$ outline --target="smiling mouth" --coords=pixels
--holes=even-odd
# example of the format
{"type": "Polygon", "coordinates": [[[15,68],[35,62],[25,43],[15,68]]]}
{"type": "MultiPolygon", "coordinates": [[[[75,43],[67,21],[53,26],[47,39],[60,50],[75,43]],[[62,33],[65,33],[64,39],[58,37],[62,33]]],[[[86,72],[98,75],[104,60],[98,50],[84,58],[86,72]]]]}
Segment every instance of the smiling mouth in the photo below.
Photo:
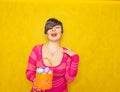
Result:
{"type": "Polygon", "coordinates": [[[52,33],[51,35],[52,37],[56,37],[57,35],[57,33],[52,33]]]}

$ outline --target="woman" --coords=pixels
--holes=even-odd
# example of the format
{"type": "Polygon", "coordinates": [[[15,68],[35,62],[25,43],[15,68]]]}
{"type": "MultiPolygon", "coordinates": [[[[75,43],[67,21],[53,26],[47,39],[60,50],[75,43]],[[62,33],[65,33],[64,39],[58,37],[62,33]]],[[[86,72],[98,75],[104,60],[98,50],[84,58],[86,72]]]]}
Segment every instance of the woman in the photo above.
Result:
{"type": "MultiPolygon", "coordinates": [[[[49,18],[51,19],[48,19],[45,25],[45,30],[44,32],[48,40],[46,43],[34,46],[31,53],[29,57],[28,64],[28,66],[26,72],[27,79],[34,83],[35,83],[35,79],[36,67],[37,62],[41,60],[41,59],[45,57],[49,58],[52,63],[53,69],[53,78],[52,82],[53,84],[51,89],[43,91],[39,89],[32,88],[31,92],[68,92],[67,87],[67,83],[69,83],[73,81],[77,74],[78,68],[79,57],[76,53],[69,49],[61,46],[60,44],[60,40],[62,36],[63,32],[63,27],[62,22],[54,18],[49,18]]],[[[41,66],[49,66],[49,64],[44,60],[41,61],[41,66]]]]}

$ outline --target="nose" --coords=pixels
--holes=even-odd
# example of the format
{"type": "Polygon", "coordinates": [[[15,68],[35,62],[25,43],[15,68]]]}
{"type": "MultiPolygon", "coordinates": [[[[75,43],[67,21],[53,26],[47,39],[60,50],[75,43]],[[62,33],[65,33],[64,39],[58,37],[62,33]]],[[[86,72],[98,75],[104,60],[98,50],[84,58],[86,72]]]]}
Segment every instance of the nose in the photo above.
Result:
{"type": "Polygon", "coordinates": [[[52,29],[52,31],[55,31],[56,30],[54,26],[52,29]]]}

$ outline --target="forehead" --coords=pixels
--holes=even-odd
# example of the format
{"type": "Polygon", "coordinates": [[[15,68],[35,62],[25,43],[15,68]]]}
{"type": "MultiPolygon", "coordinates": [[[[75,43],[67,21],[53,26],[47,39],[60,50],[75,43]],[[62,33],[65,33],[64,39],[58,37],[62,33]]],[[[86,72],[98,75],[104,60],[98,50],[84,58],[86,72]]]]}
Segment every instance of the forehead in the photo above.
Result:
{"type": "Polygon", "coordinates": [[[61,27],[61,25],[56,25],[53,27],[61,27]]]}

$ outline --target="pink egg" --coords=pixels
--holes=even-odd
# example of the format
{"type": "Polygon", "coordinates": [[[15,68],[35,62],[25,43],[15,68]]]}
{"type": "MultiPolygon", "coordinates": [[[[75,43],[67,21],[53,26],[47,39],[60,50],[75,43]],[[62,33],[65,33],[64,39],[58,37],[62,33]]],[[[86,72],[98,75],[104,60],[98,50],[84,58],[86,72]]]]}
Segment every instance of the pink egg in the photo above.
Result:
{"type": "Polygon", "coordinates": [[[48,74],[52,74],[52,73],[51,69],[48,73],[48,74]]]}
{"type": "Polygon", "coordinates": [[[45,67],[44,72],[47,73],[49,72],[50,68],[49,67],[45,67]]]}

